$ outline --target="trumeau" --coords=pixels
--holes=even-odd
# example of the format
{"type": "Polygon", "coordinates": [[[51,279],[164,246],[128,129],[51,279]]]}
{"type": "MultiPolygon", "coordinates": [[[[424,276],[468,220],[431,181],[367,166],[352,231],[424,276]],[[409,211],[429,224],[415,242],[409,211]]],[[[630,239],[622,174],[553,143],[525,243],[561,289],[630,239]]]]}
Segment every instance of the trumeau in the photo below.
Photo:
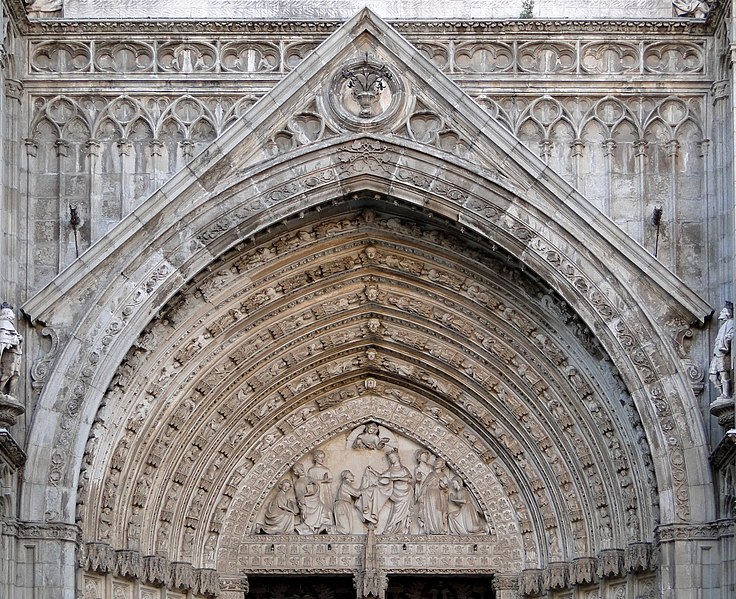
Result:
{"type": "MultiPolygon", "coordinates": [[[[243,0],[239,2],[224,0],[206,0],[198,2],[175,0],[121,0],[114,2],[103,0],[65,0],[63,14],[66,19],[119,19],[158,18],[179,19],[347,19],[365,6],[371,9],[384,19],[434,19],[451,18],[476,19],[517,18],[522,11],[522,0],[448,0],[441,2],[434,0],[414,0],[407,2],[395,2],[388,0],[352,0],[341,2],[330,0],[307,0],[274,2],[262,0],[243,0]]],[[[585,0],[538,0],[534,3],[533,16],[537,18],[570,18],[577,19],[600,18],[669,18],[673,16],[672,3],[668,0],[602,0],[596,3],[585,0]]]]}

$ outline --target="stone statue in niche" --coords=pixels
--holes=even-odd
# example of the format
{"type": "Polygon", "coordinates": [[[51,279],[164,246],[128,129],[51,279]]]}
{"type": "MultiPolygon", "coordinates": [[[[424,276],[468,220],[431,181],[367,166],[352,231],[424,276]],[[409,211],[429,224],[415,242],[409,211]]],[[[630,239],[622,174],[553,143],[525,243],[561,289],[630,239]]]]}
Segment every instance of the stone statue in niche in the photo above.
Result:
{"type": "Polygon", "coordinates": [[[0,394],[15,398],[17,393],[17,387],[20,371],[22,351],[22,337],[15,328],[15,316],[13,307],[4,301],[0,306],[0,394]]]}
{"type": "Polygon", "coordinates": [[[727,302],[720,313],[718,318],[722,323],[720,327],[714,345],[713,354],[709,370],[710,379],[719,391],[719,395],[718,399],[733,399],[733,383],[731,371],[732,367],[731,353],[732,343],[734,335],[733,302],[727,302]]]}
{"type": "Polygon", "coordinates": [[[412,440],[397,434],[373,421],[368,421],[345,434],[336,436],[312,451],[308,457],[292,466],[291,477],[281,481],[267,502],[255,528],[255,533],[270,534],[365,534],[370,531],[380,534],[464,535],[488,533],[489,527],[477,502],[462,480],[453,473],[444,460],[412,440]],[[332,472],[341,472],[334,479],[332,472]]]}

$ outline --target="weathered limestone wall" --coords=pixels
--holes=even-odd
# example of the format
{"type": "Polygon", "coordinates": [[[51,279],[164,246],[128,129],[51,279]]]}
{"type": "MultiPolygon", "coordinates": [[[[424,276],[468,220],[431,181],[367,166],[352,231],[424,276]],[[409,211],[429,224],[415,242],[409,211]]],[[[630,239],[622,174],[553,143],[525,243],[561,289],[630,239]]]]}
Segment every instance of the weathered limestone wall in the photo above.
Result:
{"type": "MultiPolygon", "coordinates": [[[[708,180],[704,173],[709,160],[708,125],[713,67],[707,59],[711,41],[706,36],[675,26],[635,28],[591,25],[585,33],[559,24],[543,34],[533,28],[499,24],[471,34],[452,27],[431,26],[431,39],[414,26],[399,27],[436,65],[633,237],[693,288],[709,290],[709,248],[716,241],[703,216],[708,180]],[[655,206],[664,210],[659,232],[650,222],[655,206]]],[[[186,35],[173,39],[167,33],[143,36],[132,31],[124,43],[99,33],[58,35],[51,43],[44,34],[29,38],[30,65],[24,85],[32,112],[25,132],[31,183],[29,208],[34,240],[28,275],[29,292],[41,287],[86,249],[215,138],[324,38],[295,25],[285,27],[293,33],[186,35]],[[82,217],[75,240],[70,206],[82,217]]],[[[270,141],[275,151],[293,145],[315,123],[294,123],[291,130],[270,141]]],[[[444,126],[437,118],[416,124],[420,140],[434,137],[444,126]]]]}
{"type": "MultiPolygon", "coordinates": [[[[119,0],[115,2],[101,2],[94,0],[65,0],[63,13],[65,18],[111,18],[116,19],[137,18],[248,19],[306,19],[310,20],[347,19],[366,6],[384,19],[433,19],[444,18],[467,19],[493,19],[518,17],[523,9],[522,0],[486,0],[480,3],[469,0],[417,0],[410,2],[394,2],[390,0],[350,0],[346,2],[336,2],[329,0],[270,2],[263,0],[255,0],[248,2],[228,2],[221,0],[208,0],[201,2],[183,2],[175,0],[119,0]]],[[[672,2],[668,0],[601,0],[597,3],[586,0],[535,0],[533,11],[533,17],[550,18],[641,18],[666,19],[673,15],[672,2]]]]}

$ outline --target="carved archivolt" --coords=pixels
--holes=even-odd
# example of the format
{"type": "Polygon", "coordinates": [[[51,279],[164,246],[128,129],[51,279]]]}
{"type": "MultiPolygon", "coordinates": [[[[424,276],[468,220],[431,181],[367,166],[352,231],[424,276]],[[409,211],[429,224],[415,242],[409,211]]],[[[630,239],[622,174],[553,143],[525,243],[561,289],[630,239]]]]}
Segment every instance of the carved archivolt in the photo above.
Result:
{"type": "MultiPolygon", "coordinates": [[[[634,439],[627,430],[636,415],[630,400],[621,405],[625,392],[614,371],[590,371],[574,354],[599,353],[592,336],[551,292],[510,265],[505,257],[481,254],[441,230],[370,212],[324,220],[262,243],[247,252],[235,251],[194,283],[141,337],[118,372],[98,417],[99,426],[120,431],[115,440],[90,444],[79,491],[87,536],[149,552],[166,550],[214,566],[217,554],[249,562],[269,545],[247,537],[255,532],[275,488],[297,460],[309,464],[309,454],[342,430],[344,435],[376,418],[388,439],[409,435],[446,462],[478,500],[479,510],[497,535],[497,566],[512,559],[522,567],[520,548],[535,563],[550,551],[559,559],[638,539],[656,522],[656,507],[649,507],[656,485],[643,434],[634,439]],[[237,528],[243,537],[228,537],[225,550],[220,535],[237,528]],[[87,481],[100,479],[95,495],[87,481]],[[533,522],[542,522],[543,537],[533,522]]],[[[405,448],[402,458],[414,469],[412,452],[405,448]]],[[[409,533],[421,533],[414,511],[409,533]]],[[[378,452],[375,470],[386,459],[378,452]]],[[[237,569],[236,561],[217,565],[237,569]]]]}

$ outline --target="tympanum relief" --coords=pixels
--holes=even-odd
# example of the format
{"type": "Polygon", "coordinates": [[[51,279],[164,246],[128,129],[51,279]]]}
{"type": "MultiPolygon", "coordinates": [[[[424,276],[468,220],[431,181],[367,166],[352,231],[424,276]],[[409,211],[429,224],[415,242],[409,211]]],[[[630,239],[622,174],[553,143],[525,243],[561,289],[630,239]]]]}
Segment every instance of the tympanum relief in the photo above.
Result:
{"type": "Polygon", "coordinates": [[[364,534],[371,530],[384,534],[468,535],[489,533],[489,526],[477,502],[461,478],[449,468],[445,460],[423,447],[375,422],[367,422],[349,432],[335,437],[292,466],[288,475],[280,480],[267,499],[253,531],[260,534],[364,534]]]}

